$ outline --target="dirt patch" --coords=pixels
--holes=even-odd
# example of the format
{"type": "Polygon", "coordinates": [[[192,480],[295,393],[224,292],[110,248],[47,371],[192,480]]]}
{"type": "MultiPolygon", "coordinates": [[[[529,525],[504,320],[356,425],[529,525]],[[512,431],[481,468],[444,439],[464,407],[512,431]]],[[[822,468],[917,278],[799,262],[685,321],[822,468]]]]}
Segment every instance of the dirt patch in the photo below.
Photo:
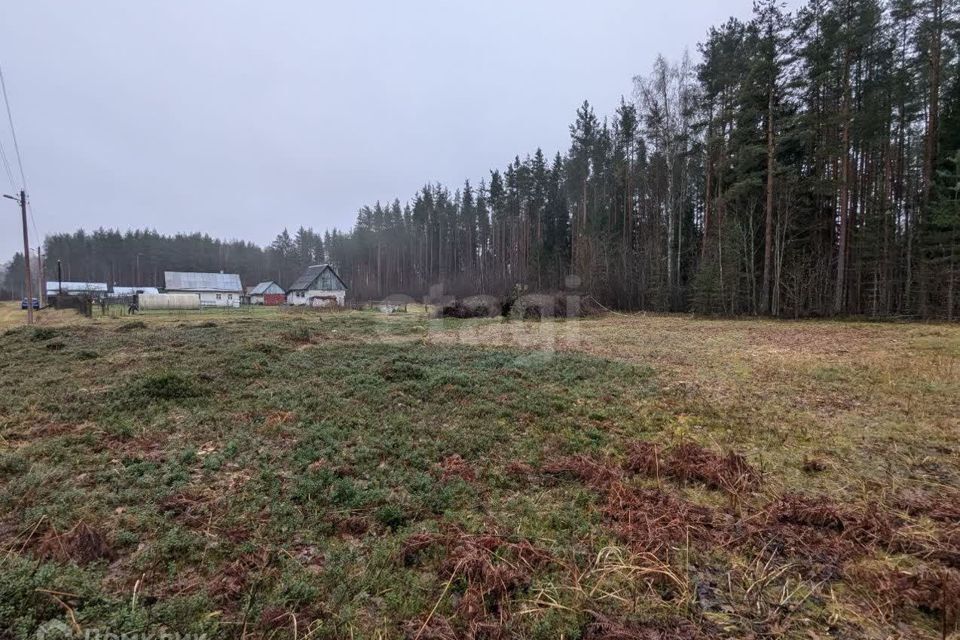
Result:
{"type": "Polygon", "coordinates": [[[672,448],[662,449],[656,444],[646,442],[634,444],[624,466],[627,471],[657,478],[666,477],[676,479],[685,484],[689,481],[701,482],[711,489],[720,490],[733,494],[738,494],[757,488],[761,485],[761,477],[758,471],[749,464],[743,456],[732,451],[724,455],[712,452],[695,443],[684,443],[672,448]]]}
{"type": "Polygon", "coordinates": [[[111,450],[116,452],[116,455],[133,460],[144,460],[159,463],[166,459],[165,446],[170,434],[154,431],[156,432],[145,432],[133,438],[123,437],[110,437],[109,444],[111,450]]]}
{"type": "Polygon", "coordinates": [[[436,573],[445,584],[444,593],[454,592],[450,599],[456,601],[454,615],[448,619],[435,615],[435,609],[424,617],[407,623],[407,630],[417,637],[499,637],[499,632],[512,615],[510,604],[512,596],[529,585],[535,572],[552,562],[550,554],[525,540],[515,541],[497,534],[470,534],[457,527],[450,527],[439,533],[419,533],[408,538],[402,549],[401,558],[406,565],[420,564],[424,553],[432,549],[440,549],[442,556],[436,573]]]}
{"type": "Polygon", "coordinates": [[[845,563],[877,551],[906,551],[905,538],[900,538],[900,529],[903,523],[892,513],[876,504],[858,505],[839,504],[825,496],[811,496],[788,493],[773,501],[748,518],[746,525],[750,538],[766,548],[777,550],[798,561],[806,574],[819,579],[836,579],[843,576],[845,563]]]}
{"type": "Polygon", "coordinates": [[[944,488],[936,493],[917,491],[905,493],[898,501],[898,506],[912,516],[925,516],[937,521],[960,524],[960,491],[948,488],[944,488]]]}
{"type": "Polygon", "coordinates": [[[460,640],[464,637],[455,630],[451,623],[446,617],[440,616],[434,616],[421,619],[408,621],[404,625],[405,637],[411,640],[460,640]]]}
{"type": "Polygon", "coordinates": [[[275,428],[280,426],[293,424],[297,421],[298,417],[296,413],[292,411],[274,411],[267,414],[264,418],[264,423],[266,427],[275,428]]]}
{"type": "MultiPolygon", "coordinates": [[[[960,531],[953,527],[916,527],[881,501],[844,503],[825,496],[788,493],[762,503],[754,493],[741,508],[727,512],[689,502],[675,493],[676,486],[692,478],[709,487],[731,491],[758,486],[760,476],[736,453],[723,455],[685,446],[664,450],[646,442],[635,447],[622,466],[582,455],[553,460],[541,469],[545,474],[578,480],[604,498],[599,508],[608,527],[632,551],[668,560],[679,548],[690,547],[713,552],[723,549],[750,557],[766,554],[773,566],[790,566],[808,581],[843,581],[854,586],[861,583],[890,608],[913,607],[955,625],[960,598],[957,566],[960,562],[960,531]],[[934,567],[924,574],[884,575],[866,580],[858,573],[854,562],[884,554],[907,554],[934,567]],[[639,487],[630,482],[630,474],[670,479],[675,485],[660,484],[657,488],[639,487]]],[[[627,638],[686,637],[683,631],[653,629],[603,621],[585,637],[627,638]]],[[[939,522],[950,522],[953,505],[928,495],[910,497],[908,507],[939,522]]]]}
{"type": "Polygon", "coordinates": [[[794,494],[787,494],[771,507],[770,511],[778,522],[788,524],[843,532],[844,524],[839,507],[824,497],[810,497],[794,494]]]}
{"type": "MultiPolygon", "coordinates": [[[[863,547],[888,548],[895,542],[897,532],[904,523],[894,514],[881,505],[875,502],[864,504],[839,506],[825,497],[813,498],[820,506],[821,514],[827,513],[826,520],[829,523],[834,514],[838,514],[840,519],[840,533],[845,539],[850,540],[863,547]]],[[[778,503],[783,506],[787,500],[796,505],[780,512],[782,517],[788,514],[792,508],[800,512],[806,512],[807,517],[817,520],[816,506],[811,504],[811,499],[799,499],[794,495],[789,495],[778,503]]],[[[800,517],[797,511],[793,511],[794,517],[800,517]]]]}
{"type": "Polygon", "coordinates": [[[294,618],[291,613],[282,607],[276,606],[265,607],[260,616],[259,621],[257,626],[258,630],[269,632],[276,632],[292,626],[294,618]]]}
{"type": "Polygon", "coordinates": [[[130,332],[140,330],[148,328],[147,327],[146,323],[142,321],[132,321],[130,322],[125,322],[116,328],[115,331],[119,333],[130,332]]]}
{"type": "Polygon", "coordinates": [[[336,518],[333,523],[335,529],[338,534],[350,536],[360,536],[366,533],[371,527],[369,520],[361,516],[353,516],[336,518]]]}
{"type": "Polygon", "coordinates": [[[87,423],[76,424],[78,423],[58,422],[53,421],[49,422],[39,422],[31,426],[27,433],[33,439],[58,437],[67,434],[86,428],[91,428],[94,426],[87,423]]]}
{"type": "Polygon", "coordinates": [[[635,622],[624,620],[620,620],[597,616],[594,622],[590,623],[586,628],[582,640],[698,640],[708,638],[695,625],[687,621],[661,622],[635,622]]]}
{"type": "Polygon", "coordinates": [[[80,521],[71,529],[62,533],[51,527],[41,539],[36,549],[37,555],[44,559],[64,563],[74,562],[79,565],[85,565],[100,560],[113,560],[115,554],[103,534],[91,527],[85,521],[80,521]]]}
{"type": "Polygon", "coordinates": [[[507,464],[504,470],[507,475],[515,479],[522,480],[529,479],[535,472],[534,468],[529,464],[520,460],[513,460],[507,464]]]}
{"type": "Polygon", "coordinates": [[[728,538],[728,518],[711,508],[692,504],[663,491],[652,489],[636,489],[617,484],[612,486],[603,509],[604,515],[617,535],[634,549],[657,554],[668,551],[668,547],[680,546],[691,540],[722,545],[728,538]]]}
{"type": "Polygon", "coordinates": [[[167,496],[159,501],[158,507],[161,512],[169,515],[179,522],[194,529],[206,526],[210,521],[212,513],[210,506],[210,499],[196,492],[180,492],[167,496]]]}
{"type": "Polygon", "coordinates": [[[888,568],[877,569],[857,568],[850,572],[849,579],[862,588],[866,587],[879,610],[889,617],[893,617],[898,611],[906,608],[913,607],[939,618],[942,633],[944,638],[957,629],[960,622],[960,571],[941,568],[925,568],[914,571],[901,571],[888,568]]]}
{"type": "Polygon", "coordinates": [[[252,583],[254,578],[260,575],[269,565],[270,555],[265,549],[257,552],[242,555],[231,562],[221,567],[209,581],[209,593],[218,601],[222,603],[231,603],[238,605],[242,595],[252,583]]]}
{"type": "Polygon", "coordinates": [[[605,501],[601,508],[604,518],[618,537],[637,551],[659,554],[666,554],[671,546],[680,545],[692,540],[719,544],[727,540],[728,517],[711,508],[693,504],[663,490],[632,487],[626,483],[621,469],[612,463],[602,463],[583,455],[554,460],[543,468],[544,473],[577,479],[604,497],[605,501]]]}
{"type": "Polygon", "coordinates": [[[607,491],[613,484],[621,481],[622,474],[617,466],[611,463],[598,461],[586,455],[581,455],[559,458],[549,462],[541,468],[544,474],[577,480],[596,490],[607,491]]]}
{"type": "Polygon", "coordinates": [[[828,468],[827,464],[821,460],[816,458],[805,458],[805,459],[801,467],[804,472],[811,475],[823,472],[828,468]]]}
{"type": "Polygon", "coordinates": [[[442,480],[447,481],[455,478],[459,478],[468,482],[472,482],[476,480],[476,474],[470,465],[458,454],[454,454],[444,459],[439,465],[438,474],[442,480]]]}

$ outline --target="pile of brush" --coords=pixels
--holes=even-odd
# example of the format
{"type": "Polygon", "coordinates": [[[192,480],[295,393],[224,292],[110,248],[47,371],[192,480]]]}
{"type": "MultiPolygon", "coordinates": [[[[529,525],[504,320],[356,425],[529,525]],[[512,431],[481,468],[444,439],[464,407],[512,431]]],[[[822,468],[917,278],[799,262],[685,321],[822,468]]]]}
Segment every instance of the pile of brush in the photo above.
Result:
{"type": "Polygon", "coordinates": [[[445,304],[438,309],[436,317],[465,319],[469,318],[500,317],[516,319],[537,319],[582,317],[601,313],[601,308],[592,299],[565,293],[527,294],[519,296],[496,297],[487,295],[482,295],[459,298],[445,304]]]}
{"type": "Polygon", "coordinates": [[[443,305],[437,312],[438,317],[463,319],[474,318],[491,318],[504,315],[506,300],[486,295],[480,295],[457,299],[443,305]]]}
{"type": "Polygon", "coordinates": [[[511,613],[509,602],[517,593],[526,590],[531,585],[535,572],[554,561],[549,553],[524,539],[516,539],[494,533],[470,533],[456,526],[449,526],[436,533],[426,532],[415,534],[407,539],[401,552],[401,561],[408,566],[422,565],[431,551],[439,552],[441,559],[437,568],[439,577],[446,582],[440,599],[449,594],[455,615],[448,618],[436,613],[440,602],[423,618],[408,623],[408,635],[413,638],[441,640],[460,638],[503,638],[511,613]]]}

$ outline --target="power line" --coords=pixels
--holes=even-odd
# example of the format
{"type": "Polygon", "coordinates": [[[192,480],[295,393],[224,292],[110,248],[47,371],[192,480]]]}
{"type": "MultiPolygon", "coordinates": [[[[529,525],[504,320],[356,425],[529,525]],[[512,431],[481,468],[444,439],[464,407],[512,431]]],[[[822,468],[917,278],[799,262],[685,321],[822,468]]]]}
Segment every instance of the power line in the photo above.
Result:
{"type": "Polygon", "coordinates": [[[20,172],[23,188],[27,189],[27,184],[23,167],[22,159],[16,134],[9,101],[2,69],[2,65],[0,65],[0,89],[2,91],[7,113],[9,125],[11,130],[12,138],[20,172]]]}
{"type": "MultiPolygon", "coordinates": [[[[21,183],[24,190],[27,190],[27,183],[23,166],[22,159],[14,124],[9,100],[2,68],[0,64],[0,90],[2,93],[6,109],[8,120],[21,179],[21,183]]],[[[38,243],[42,243],[42,238],[35,220],[32,203],[28,203],[28,212],[33,229],[38,243]]],[[[0,143],[0,154],[12,186],[16,189],[12,172],[5,152],[2,147],[2,143],[0,143]]]]}
{"type": "Polygon", "coordinates": [[[0,140],[0,159],[3,165],[12,189],[14,191],[16,191],[16,187],[15,182],[4,147],[3,146],[2,140],[0,140]]]}
{"type": "Polygon", "coordinates": [[[28,214],[35,234],[37,238],[37,243],[43,245],[44,238],[41,234],[35,221],[34,214],[34,207],[31,201],[28,200],[28,214]]]}

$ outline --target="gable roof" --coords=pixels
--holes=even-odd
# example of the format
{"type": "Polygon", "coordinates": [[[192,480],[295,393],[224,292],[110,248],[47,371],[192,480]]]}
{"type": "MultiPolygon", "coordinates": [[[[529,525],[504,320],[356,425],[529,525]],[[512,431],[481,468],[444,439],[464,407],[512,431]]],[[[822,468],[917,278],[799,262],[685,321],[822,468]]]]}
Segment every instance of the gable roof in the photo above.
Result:
{"type": "Polygon", "coordinates": [[[243,292],[239,274],[178,272],[164,272],[166,290],[181,291],[243,292]]]}
{"type": "Polygon", "coordinates": [[[313,265],[307,268],[288,289],[290,291],[304,291],[309,289],[311,284],[315,281],[327,270],[331,272],[340,284],[344,291],[348,288],[330,264],[320,264],[318,265],[313,265]]]}
{"type": "Polygon", "coordinates": [[[248,295],[262,295],[268,292],[269,289],[273,286],[277,287],[282,294],[284,292],[282,288],[274,281],[267,281],[259,283],[248,292],[248,295]]]}

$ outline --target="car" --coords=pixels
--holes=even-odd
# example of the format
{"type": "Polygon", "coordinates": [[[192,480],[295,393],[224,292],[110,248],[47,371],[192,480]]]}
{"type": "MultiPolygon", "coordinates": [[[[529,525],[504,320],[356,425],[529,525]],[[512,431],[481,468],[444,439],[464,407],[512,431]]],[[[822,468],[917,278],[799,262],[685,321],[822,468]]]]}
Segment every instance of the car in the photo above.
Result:
{"type": "MultiPolygon", "coordinates": [[[[39,299],[33,297],[32,301],[32,305],[33,309],[40,309],[39,299]]],[[[28,299],[24,297],[21,301],[21,309],[25,310],[28,309],[28,299]]]]}

